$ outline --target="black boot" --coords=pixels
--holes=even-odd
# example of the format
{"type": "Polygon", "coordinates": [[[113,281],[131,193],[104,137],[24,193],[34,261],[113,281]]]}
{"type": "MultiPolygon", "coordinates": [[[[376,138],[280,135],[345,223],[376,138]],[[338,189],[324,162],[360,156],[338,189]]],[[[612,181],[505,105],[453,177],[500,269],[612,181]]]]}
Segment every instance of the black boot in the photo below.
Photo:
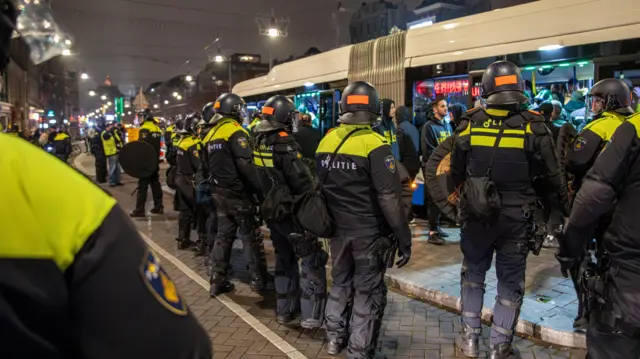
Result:
{"type": "Polygon", "coordinates": [[[521,359],[521,356],[519,352],[516,348],[512,347],[510,343],[504,343],[500,344],[494,345],[490,347],[489,359],[521,359]]]}
{"type": "Polygon", "coordinates": [[[206,249],[206,241],[207,237],[206,234],[204,234],[200,233],[199,235],[198,233],[198,239],[196,243],[196,249],[195,247],[196,255],[197,256],[201,256],[205,255],[206,249]]]}
{"type": "Polygon", "coordinates": [[[224,275],[217,273],[213,273],[210,280],[210,295],[213,297],[222,294],[232,292],[235,288],[232,282],[228,281],[224,275]]]}
{"type": "Polygon", "coordinates": [[[159,215],[164,214],[164,211],[162,206],[154,206],[150,211],[150,213],[154,214],[158,214],[159,215]]]}
{"type": "Polygon", "coordinates": [[[479,356],[479,336],[481,333],[481,328],[473,328],[466,323],[462,323],[461,330],[459,335],[455,341],[456,346],[460,349],[465,356],[474,358],[479,356]]]}
{"type": "Polygon", "coordinates": [[[190,238],[191,226],[191,217],[190,212],[186,211],[181,211],[179,215],[178,226],[178,249],[182,250],[188,248],[191,244],[190,238]]]}
{"type": "Polygon", "coordinates": [[[297,316],[291,313],[287,313],[285,314],[280,314],[276,315],[276,321],[278,324],[285,325],[289,324],[295,320],[297,316]]]}
{"type": "Polygon", "coordinates": [[[274,290],[274,277],[270,274],[268,272],[266,260],[266,255],[263,242],[259,241],[260,242],[255,242],[254,249],[254,259],[256,267],[255,271],[251,274],[250,287],[254,291],[274,290]]]}
{"type": "Polygon", "coordinates": [[[144,209],[145,208],[140,209],[136,208],[130,213],[130,217],[135,218],[142,218],[146,217],[146,215],[144,209]]]}
{"type": "Polygon", "coordinates": [[[326,349],[328,354],[334,356],[335,356],[339,355],[346,346],[346,344],[344,340],[338,339],[332,339],[327,342],[326,349]]]}

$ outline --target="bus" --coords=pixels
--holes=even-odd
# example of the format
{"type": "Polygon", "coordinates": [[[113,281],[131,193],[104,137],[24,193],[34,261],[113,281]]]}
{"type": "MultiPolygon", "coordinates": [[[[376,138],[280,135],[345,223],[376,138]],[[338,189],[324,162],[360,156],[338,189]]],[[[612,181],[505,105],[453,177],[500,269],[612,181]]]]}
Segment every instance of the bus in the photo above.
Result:
{"type": "MultiPolygon", "coordinates": [[[[381,98],[391,98],[397,106],[404,105],[413,109],[413,122],[418,126],[425,120],[432,100],[438,95],[445,96],[450,104],[459,103],[469,108],[474,107],[481,96],[480,81],[485,67],[494,61],[508,60],[520,66],[525,81],[527,94],[534,98],[546,90],[571,95],[568,88],[581,88],[584,94],[598,80],[611,77],[622,78],[640,95],[640,16],[640,0],[564,0],[560,2],[550,1],[539,1],[478,14],[397,33],[363,43],[346,46],[305,58],[275,66],[267,75],[235,84],[233,92],[241,96],[249,103],[263,101],[276,94],[291,96],[299,110],[312,116],[314,127],[324,133],[338,123],[340,92],[351,81],[362,80],[370,82],[378,89],[381,98]]],[[[416,192],[418,198],[424,189],[419,185],[416,192]]]]}

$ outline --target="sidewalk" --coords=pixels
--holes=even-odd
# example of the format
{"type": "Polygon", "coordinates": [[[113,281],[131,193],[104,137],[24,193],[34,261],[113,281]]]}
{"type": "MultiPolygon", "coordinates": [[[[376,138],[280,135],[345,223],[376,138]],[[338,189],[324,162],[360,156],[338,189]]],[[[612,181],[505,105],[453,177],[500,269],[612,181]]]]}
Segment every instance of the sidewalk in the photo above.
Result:
{"type": "MultiPolygon", "coordinates": [[[[526,290],[519,322],[516,330],[521,336],[532,337],[547,343],[576,348],[586,348],[586,339],[584,334],[574,332],[572,327],[573,319],[577,314],[577,298],[570,279],[561,277],[559,265],[555,259],[552,251],[543,250],[539,257],[531,255],[527,259],[526,282],[526,290]]],[[[412,259],[408,265],[401,269],[394,268],[389,270],[386,277],[389,286],[407,295],[441,306],[446,309],[460,312],[460,276],[462,257],[459,245],[460,235],[459,229],[444,229],[450,235],[445,246],[437,246],[426,243],[428,228],[421,225],[412,227],[414,237],[412,259]]],[[[496,288],[497,280],[494,266],[487,274],[483,314],[483,319],[490,320],[497,293],[496,288]]],[[[83,154],[75,160],[75,165],[90,175],[95,174],[93,157],[83,154]]],[[[173,193],[168,187],[163,186],[164,192],[173,193]]]]}

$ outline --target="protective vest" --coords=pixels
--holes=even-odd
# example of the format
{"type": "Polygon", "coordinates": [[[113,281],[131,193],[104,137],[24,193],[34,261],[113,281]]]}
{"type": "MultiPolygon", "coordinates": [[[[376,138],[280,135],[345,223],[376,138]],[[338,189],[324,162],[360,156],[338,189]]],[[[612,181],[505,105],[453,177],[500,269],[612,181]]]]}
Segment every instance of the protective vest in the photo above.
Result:
{"type": "Polygon", "coordinates": [[[501,196],[502,206],[520,206],[531,203],[535,200],[536,193],[532,186],[532,178],[529,157],[534,145],[533,140],[534,134],[531,130],[531,121],[544,121],[541,117],[527,111],[516,114],[511,113],[506,110],[490,109],[486,110],[479,108],[470,111],[463,116],[463,120],[469,120],[468,125],[458,136],[469,136],[470,149],[467,156],[468,163],[467,167],[468,175],[476,177],[482,177],[486,175],[491,157],[495,150],[495,155],[490,177],[495,184],[501,196]],[[502,126],[503,130],[500,142],[495,146],[497,137],[502,126]]]}
{"type": "MultiPolygon", "coordinates": [[[[69,137],[66,133],[62,132],[58,133],[56,133],[52,141],[52,142],[54,149],[55,154],[60,155],[66,155],[70,152],[70,148],[68,148],[69,141],[70,143],[69,137]]],[[[16,133],[12,133],[12,134],[17,136],[18,135],[17,131],[16,133]]]]}
{"type": "Polygon", "coordinates": [[[155,148],[158,153],[160,153],[161,141],[162,132],[160,128],[159,128],[154,121],[145,121],[141,126],[139,132],[140,139],[151,144],[155,148]]]}
{"type": "Polygon", "coordinates": [[[252,162],[250,143],[250,137],[248,133],[236,120],[229,118],[223,118],[213,127],[209,131],[203,140],[203,144],[206,154],[206,161],[208,166],[208,170],[213,180],[214,187],[233,191],[237,193],[246,192],[245,186],[236,166],[237,153],[244,152],[248,153],[248,160],[252,162]]]}
{"type": "MultiPolygon", "coordinates": [[[[116,202],[87,178],[72,170],[66,165],[25,141],[0,133],[0,151],[5,154],[0,157],[0,168],[2,172],[14,174],[3,178],[3,185],[6,190],[0,193],[2,203],[11,203],[11,206],[0,206],[0,218],[3,218],[3,239],[0,248],[0,261],[12,261],[18,259],[30,260],[29,265],[41,268],[40,275],[46,277],[54,275],[46,271],[57,270],[62,275],[73,262],[74,258],[85,242],[101,224],[116,202]],[[26,186],[30,191],[20,190],[26,186]],[[48,189],[56,187],[57,191],[52,191],[48,189]],[[23,161],[27,157],[31,161],[23,161]],[[56,266],[48,266],[49,262],[56,266]]],[[[29,286],[28,282],[22,277],[11,284],[17,286],[29,286]]]]}
{"type": "MultiPolygon", "coordinates": [[[[53,141],[62,141],[70,137],[65,133],[57,133],[53,141]]],[[[18,134],[16,133],[15,133],[16,135],[18,134]]]]}
{"type": "MultiPolygon", "coordinates": [[[[320,143],[316,152],[316,166],[319,182],[327,175],[324,187],[328,207],[335,221],[337,234],[346,231],[355,231],[363,234],[367,230],[377,234],[387,224],[380,207],[377,194],[372,185],[372,175],[370,161],[370,156],[380,148],[389,145],[383,136],[373,131],[369,125],[351,125],[343,124],[338,127],[330,130],[320,143]],[[351,136],[342,146],[332,163],[332,155],[344,137],[350,132],[358,128],[362,129],[351,136]]],[[[392,154],[387,157],[379,159],[389,170],[395,172],[395,159],[392,154]]],[[[391,153],[388,147],[386,152],[391,153]]]]}
{"type": "Polygon", "coordinates": [[[252,132],[255,126],[261,122],[260,118],[255,118],[247,127],[247,129],[251,132],[252,132]]]}
{"type": "Polygon", "coordinates": [[[196,136],[186,135],[183,137],[178,137],[175,150],[176,152],[176,160],[179,173],[189,176],[195,174],[198,170],[200,160],[201,142],[196,136]]]}
{"type": "Polygon", "coordinates": [[[105,156],[112,156],[116,154],[117,154],[118,150],[117,149],[116,140],[114,135],[105,130],[101,132],[100,136],[102,141],[103,148],[105,156]],[[105,134],[110,134],[111,136],[107,139],[105,139],[105,134]]]}

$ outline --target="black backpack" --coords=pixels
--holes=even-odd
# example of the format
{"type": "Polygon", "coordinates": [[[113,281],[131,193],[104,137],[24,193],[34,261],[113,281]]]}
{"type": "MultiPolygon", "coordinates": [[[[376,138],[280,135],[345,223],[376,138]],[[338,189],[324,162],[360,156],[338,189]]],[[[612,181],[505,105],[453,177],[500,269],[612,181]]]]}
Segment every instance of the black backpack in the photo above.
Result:
{"type": "Polygon", "coordinates": [[[320,181],[316,190],[306,192],[295,199],[293,210],[295,214],[298,225],[309,233],[321,238],[328,238],[332,237],[335,230],[335,223],[328,209],[323,186],[327,179],[333,163],[339,150],[350,136],[363,128],[359,128],[353,130],[346,135],[335,150],[329,163],[327,172],[321,181],[320,181]]]}
{"type": "Polygon", "coordinates": [[[464,219],[470,219],[478,221],[487,225],[492,225],[496,223],[500,215],[501,205],[501,201],[499,193],[495,183],[491,180],[490,176],[495,157],[504,129],[504,122],[503,122],[497,135],[487,170],[483,177],[473,177],[471,173],[468,173],[464,184],[460,203],[463,210],[464,219]]]}

